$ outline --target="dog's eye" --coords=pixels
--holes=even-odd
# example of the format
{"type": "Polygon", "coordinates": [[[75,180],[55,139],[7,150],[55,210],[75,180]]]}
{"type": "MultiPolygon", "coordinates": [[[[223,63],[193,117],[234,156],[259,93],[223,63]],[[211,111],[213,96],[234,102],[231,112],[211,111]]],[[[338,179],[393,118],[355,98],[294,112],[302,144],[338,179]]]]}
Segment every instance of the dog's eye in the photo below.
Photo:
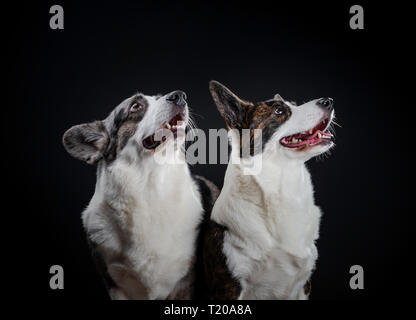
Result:
{"type": "Polygon", "coordinates": [[[276,110],[274,111],[276,115],[280,116],[280,115],[284,114],[285,110],[285,107],[283,106],[278,106],[274,109],[276,110]]]}
{"type": "Polygon", "coordinates": [[[137,102],[133,102],[130,107],[130,112],[136,112],[142,108],[143,108],[143,105],[141,103],[137,102]]]}

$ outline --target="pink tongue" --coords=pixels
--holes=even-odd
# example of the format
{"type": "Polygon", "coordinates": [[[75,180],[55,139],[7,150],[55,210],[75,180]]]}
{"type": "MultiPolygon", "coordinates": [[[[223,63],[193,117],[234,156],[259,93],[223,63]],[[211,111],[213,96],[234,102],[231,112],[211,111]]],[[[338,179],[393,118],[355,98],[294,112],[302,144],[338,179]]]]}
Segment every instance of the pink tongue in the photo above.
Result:
{"type": "Polygon", "coordinates": [[[284,140],[285,143],[288,144],[293,147],[305,145],[314,145],[322,141],[323,140],[322,138],[318,138],[318,133],[322,134],[320,135],[331,137],[331,134],[326,132],[323,132],[319,130],[316,130],[313,135],[307,137],[307,138],[300,142],[296,143],[291,143],[291,141],[292,139],[294,137],[296,138],[296,136],[293,136],[291,138],[287,139],[284,140]]]}

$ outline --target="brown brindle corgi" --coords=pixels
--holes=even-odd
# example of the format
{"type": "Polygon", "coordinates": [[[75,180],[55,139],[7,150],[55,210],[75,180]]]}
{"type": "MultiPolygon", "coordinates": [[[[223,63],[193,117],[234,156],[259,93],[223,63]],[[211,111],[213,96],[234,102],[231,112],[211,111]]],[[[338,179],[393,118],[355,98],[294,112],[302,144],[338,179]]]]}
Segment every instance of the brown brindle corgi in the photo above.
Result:
{"type": "Polygon", "coordinates": [[[317,258],[315,242],[318,237],[321,210],[315,205],[311,177],[304,163],[309,159],[326,152],[334,145],[332,134],[328,131],[334,117],[333,102],[331,98],[316,99],[299,106],[284,100],[277,94],[273,99],[252,103],[240,98],[223,85],[215,81],[210,81],[210,91],[229,131],[232,150],[224,181],[224,185],[212,211],[210,223],[205,234],[204,251],[205,273],[209,299],[308,299],[308,283],[317,258]],[[244,156],[261,162],[261,169],[254,174],[245,168],[244,156]],[[245,145],[241,139],[243,130],[248,130],[250,139],[250,153],[242,152],[241,148],[245,145]],[[252,146],[256,139],[262,139],[261,148],[256,150],[252,146]],[[254,129],[260,129],[261,134],[256,134],[254,129]]]}

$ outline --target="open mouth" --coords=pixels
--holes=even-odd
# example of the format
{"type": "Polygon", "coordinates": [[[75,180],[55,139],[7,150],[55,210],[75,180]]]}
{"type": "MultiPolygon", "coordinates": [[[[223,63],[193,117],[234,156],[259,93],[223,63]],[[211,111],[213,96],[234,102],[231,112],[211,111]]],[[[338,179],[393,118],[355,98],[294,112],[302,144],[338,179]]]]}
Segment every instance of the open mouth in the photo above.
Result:
{"type": "MultiPolygon", "coordinates": [[[[166,129],[170,130],[173,134],[174,138],[178,137],[177,136],[177,132],[179,127],[178,122],[184,122],[185,117],[183,113],[177,113],[172,119],[167,122],[164,123],[157,131],[162,129],[166,129]]],[[[166,141],[167,137],[165,136],[162,137],[161,141],[159,141],[155,140],[155,136],[156,132],[154,134],[148,137],[143,140],[143,145],[146,149],[150,149],[151,150],[156,148],[164,142],[166,141]]]]}
{"type": "Polygon", "coordinates": [[[298,148],[317,145],[330,143],[333,139],[333,135],[329,132],[327,130],[329,126],[330,118],[326,118],[312,129],[308,130],[292,135],[282,138],[279,142],[284,146],[290,148],[298,148]]]}

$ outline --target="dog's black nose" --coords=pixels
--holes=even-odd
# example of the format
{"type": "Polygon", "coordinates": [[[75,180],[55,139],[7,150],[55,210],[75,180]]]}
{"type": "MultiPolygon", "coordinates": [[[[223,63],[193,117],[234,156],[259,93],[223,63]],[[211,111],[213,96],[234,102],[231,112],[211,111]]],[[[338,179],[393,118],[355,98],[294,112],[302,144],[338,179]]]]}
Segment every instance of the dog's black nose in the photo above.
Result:
{"type": "Polygon", "coordinates": [[[170,101],[175,104],[182,107],[186,105],[186,101],[187,97],[185,93],[185,92],[178,90],[172,92],[167,95],[166,100],[170,101]]]}
{"type": "Polygon", "coordinates": [[[329,110],[332,110],[333,108],[333,99],[329,97],[325,97],[318,100],[317,103],[318,105],[323,107],[329,110]]]}

